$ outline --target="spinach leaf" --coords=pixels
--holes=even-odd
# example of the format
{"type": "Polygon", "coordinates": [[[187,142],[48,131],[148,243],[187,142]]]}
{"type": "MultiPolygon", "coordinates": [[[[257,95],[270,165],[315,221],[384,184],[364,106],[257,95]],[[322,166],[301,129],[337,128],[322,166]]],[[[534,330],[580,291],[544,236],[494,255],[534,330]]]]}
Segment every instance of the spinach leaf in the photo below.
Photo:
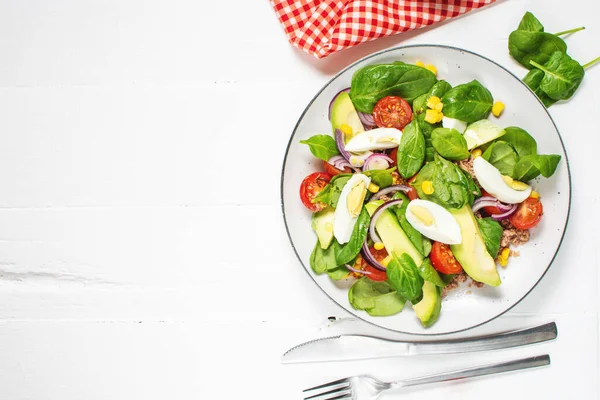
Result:
{"type": "Polygon", "coordinates": [[[544,28],[540,21],[530,12],[528,11],[523,16],[518,27],[518,30],[521,30],[535,32],[543,32],[544,28]]]}
{"type": "Polygon", "coordinates": [[[348,181],[352,175],[350,174],[338,174],[333,177],[329,183],[325,187],[313,200],[314,203],[319,202],[325,203],[334,208],[336,208],[339,197],[343,188],[348,181]]]}
{"type": "Polygon", "coordinates": [[[518,127],[508,127],[504,129],[505,133],[501,138],[501,140],[510,144],[515,150],[519,157],[521,157],[537,153],[537,143],[533,137],[529,133],[523,129],[518,127]]]}
{"type": "Polygon", "coordinates": [[[462,160],[471,157],[467,147],[467,143],[463,135],[454,129],[442,128],[436,128],[432,133],[431,137],[433,148],[444,158],[452,160],[462,160]]]}
{"type": "Polygon", "coordinates": [[[434,284],[439,287],[445,287],[447,284],[441,279],[439,274],[433,267],[429,258],[426,258],[419,267],[419,272],[420,276],[425,280],[423,281],[428,281],[434,284]]]}
{"type": "Polygon", "coordinates": [[[379,282],[373,281],[365,277],[358,280],[353,284],[349,290],[348,295],[349,302],[355,309],[364,310],[371,315],[376,316],[387,316],[397,314],[403,310],[406,300],[401,297],[387,282],[379,282]]]}
{"type": "Polygon", "coordinates": [[[331,279],[335,281],[347,278],[349,276],[350,272],[345,266],[346,265],[343,265],[331,270],[327,270],[326,272],[330,279],[331,279]]]}
{"type": "Polygon", "coordinates": [[[429,98],[429,93],[425,93],[416,98],[413,102],[413,114],[418,115],[423,114],[425,113],[427,109],[427,105],[426,105],[429,98]]]}
{"type": "Polygon", "coordinates": [[[365,207],[363,207],[354,227],[350,240],[345,244],[335,248],[335,257],[337,265],[343,265],[355,259],[361,249],[363,244],[366,239],[370,222],[370,216],[365,207]]]}
{"type": "Polygon", "coordinates": [[[311,152],[314,156],[325,161],[327,161],[332,157],[340,153],[339,152],[334,138],[328,135],[315,135],[306,140],[301,140],[300,143],[308,145],[311,152]]]}
{"type": "Polygon", "coordinates": [[[422,295],[423,278],[420,276],[418,268],[412,258],[408,254],[404,253],[399,257],[395,254],[392,254],[392,259],[388,264],[386,273],[390,284],[402,297],[410,301],[413,301],[422,295]]]}
{"type": "Polygon", "coordinates": [[[434,161],[426,164],[421,170],[417,176],[416,180],[411,184],[417,191],[419,198],[432,201],[446,208],[462,208],[469,200],[469,183],[464,173],[461,168],[439,156],[435,155],[434,161]],[[432,181],[434,192],[428,195],[422,191],[422,183],[426,180],[432,181]]]}
{"type": "Polygon", "coordinates": [[[487,250],[490,255],[494,258],[497,256],[500,246],[503,230],[502,226],[496,221],[489,217],[485,218],[476,218],[487,250]]]}
{"type": "Polygon", "coordinates": [[[431,89],[429,93],[429,97],[435,96],[441,99],[445,93],[449,91],[453,87],[447,81],[443,80],[441,80],[436,83],[431,89]]]}
{"type": "Polygon", "coordinates": [[[554,52],[558,51],[562,53],[566,53],[567,47],[566,43],[562,39],[555,35],[544,32],[544,28],[540,21],[531,13],[527,12],[523,17],[517,29],[509,34],[508,46],[509,52],[513,58],[528,69],[532,69],[531,61],[542,64],[546,63],[554,52]]]}
{"type": "Polygon", "coordinates": [[[371,178],[372,182],[381,188],[384,188],[393,185],[393,177],[392,173],[398,168],[393,167],[386,170],[373,170],[363,171],[363,174],[371,178]]]}
{"type": "Polygon", "coordinates": [[[403,98],[410,103],[419,96],[428,92],[437,81],[435,74],[428,70],[414,65],[396,63],[392,64],[383,64],[366,66],[356,71],[353,75],[351,83],[350,97],[356,109],[361,112],[372,113],[374,107],[378,100],[389,95],[395,95],[403,98]]]}
{"type": "Polygon", "coordinates": [[[556,101],[548,96],[540,87],[540,85],[545,75],[544,72],[536,68],[529,70],[527,75],[523,79],[523,81],[537,96],[547,108],[554,104],[556,101]]]}
{"type": "Polygon", "coordinates": [[[528,181],[535,178],[541,174],[543,176],[547,178],[551,176],[555,171],[561,158],[561,155],[543,155],[535,154],[521,157],[515,165],[512,177],[515,179],[522,181],[528,181]]]}
{"type": "Polygon", "coordinates": [[[471,82],[454,87],[444,94],[442,101],[444,105],[443,111],[445,116],[461,120],[467,122],[475,122],[487,118],[491,111],[493,104],[493,97],[489,90],[476,80],[471,81],[471,82]]]}
{"type": "Polygon", "coordinates": [[[431,240],[423,236],[422,239],[423,247],[423,251],[422,253],[424,257],[428,257],[432,249],[432,245],[431,240]]]}
{"type": "Polygon", "coordinates": [[[425,157],[425,140],[418,123],[414,119],[404,128],[401,140],[398,148],[397,159],[398,171],[402,177],[409,178],[418,172],[423,164],[425,157]]]}
{"type": "Polygon", "coordinates": [[[551,56],[547,62],[543,65],[534,60],[529,63],[541,70],[544,74],[539,87],[550,98],[556,100],[565,100],[570,98],[576,91],[584,77],[585,73],[584,68],[575,60],[563,52],[555,51],[551,56]]]}
{"type": "Polygon", "coordinates": [[[329,246],[326,250],[322,249],[318,242],[311,254],[310,259],[310,265],[313,271],[317,274],[321,274],[330,270],[336,269],[338,266],[335,259],[334,246],[329,246]]]}
{"type": "Polygon", "coordinates": [[[502,175],[512,176],[514,167],[517,162],[518,156],[514,148],[508,143],[504,141],[496,141],[486,149],[482,156],[487,161],[499,170],[502,175]]]}
{"type": "Polygon", "coordinates": [[[393,206],[389,209],[394,212],[399,222],[402,229],[411,242],[419,252],[423,255],[424,251],[423,245],[424,243],[422,234],[413,227],[408,221],[406,217],[406,210],[408,206],[409,200],[407,196],[401,192],[396,192],[392,197],[392,199],[402,199],[403,201],[400,206],[393,206]]]}
{"type": "Polygon", "coordinates": [[[463,173],[467,182],[468,188],[468,204],[472,206],[476,198],[480,197],[481,195],[481,191],[479,187],[475,182],[472,176],[466,171],[461,168],[461,170],[463,173]]]}

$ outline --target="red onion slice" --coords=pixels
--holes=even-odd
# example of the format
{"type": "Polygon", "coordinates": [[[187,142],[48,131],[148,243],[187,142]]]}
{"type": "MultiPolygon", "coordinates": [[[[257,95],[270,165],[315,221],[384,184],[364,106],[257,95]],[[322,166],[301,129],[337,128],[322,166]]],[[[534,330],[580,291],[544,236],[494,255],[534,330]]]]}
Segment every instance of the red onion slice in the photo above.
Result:
{"type": "Polygon", "coordinates": [[[373,214],[371,218],[369,229],[369,233],[371,238],[375,243],[382,242],[375,230],[375,224],[383,211],[389,207],[395,205],[399,205],[404,201],[401,199],[396,199],[394,200],[390,200],[386,202],[379,206],[373,214]]]}
{"type": "Polygon", "coordinates": [[[391,186],[390,186],[380,190],[372,196],[371,201],[380,199],[381,196],[389,194],[394,192],[401,191],[405,193],[407,193],[410,189],[410,187],[405,185],[393,185],[391,186]]]}
{"type": "Polygon", "coordinates": [[[376,128],[377,126],[375,122],[372,114],[369,114],[358,111],[358,115],[361,122],[362,123],[365,130],[370,130],[376,128]]]}
{"type": "Polygon", "coordinates": [[[351,154],[347,151],[345,149],[344,133],[339,129],[335,129],[335,139],[338,150],[340,152],[341,156],[345,158],[349,163],[350,161],[351,154]]]}
{"type": "Polygon", "coordinates": [[[390,157],[383,153],[374,153],[367,158],[363,167],[363,171],[372,170],[384,170],[389,168],[393,162],[393,161],[390,157]]]}
{"type": "Polygon", "coordinates": [[[506,219],[513,215],[516,211],[518,207],[518,205],[516,204],[512,204],[510,209],[507,211],[503,213],[499,214],[492,214],[491,217],[494,220],[498,221],[506,219]]]}
{"type": "Polygon", "coordinates": [[[363,257],[369,264],[378,269],[382,271],[386,271],[387,268],[384,265],[377,261],[370,251],[368,247],[366,240],[362,248],[361,253],[363,257]]]}
{"type": "Polygon", "coordinates": [[[346,168],[350,168],[356,172],[360,172],[361,171],[357,168],[352,166],[345,158],[340,155],[335,155],[330,158],[327,162],[328,163],[336,168],[341,171],[347,171],[346,168]]]}
{"type": "Polygon", "coordinates": [[[345,267],[349,270],[355,273],[366,275],[370,275],[372,273],[369,271],[367,271],[356,269],[352,267],[348,264],[345,264],[345,267]]]}
{"type": "Polygon", "coordinates": [[[512,204],[505,204],[501,202],[495,198],[491,196],[482,196],[473,203],[472,210],[474,213],[485,207],[494,207],[498,208],[502,212],[506,212],[512,210],[512,204]]]}
{"type": "Polygon", "coordinates": [[[334,103],[337,98],[341,93],[348,92],[350,91],[350,87],[343,89],[336,94],[332,99],[329,104],[328,119],[331,120],[331,118],[332,108],[334,103]]]}

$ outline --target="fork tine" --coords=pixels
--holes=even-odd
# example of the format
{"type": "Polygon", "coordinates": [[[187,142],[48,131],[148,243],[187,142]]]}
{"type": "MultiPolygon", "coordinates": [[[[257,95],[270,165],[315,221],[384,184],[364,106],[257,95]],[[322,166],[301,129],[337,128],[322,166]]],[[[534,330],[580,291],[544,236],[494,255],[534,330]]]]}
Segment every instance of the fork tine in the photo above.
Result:
{"type": "Polygon", "coordinates": [[[351,399],[352,397],[352,392],[348,392],[339,396],[333,397],[331,397],[323,400],[336,400],[347,399],[351,399]]]}
{"type": "MultiPolygon", "coordinates": [[[[350,388],[350,385],[344,385],[346,386],[341,386],[332,390],[325,392],[319,393],[311,396],[304,399],[305,400],[314,399],[312,398],[320,397],[331,394],[340,394],[340,392],[345,391],[350,388]]],[[[332,399],[330,398],[326,399],[323,400],[325,400],[332,399]]]]}
{"type": "Polygon", "coordinates": [[[323,384],[313,387],[303,390],[303,392],[319,389],[331,386],[343,383],[348,382],[348,378],[344,378],[342,379],[341,379],[323,384]]]}

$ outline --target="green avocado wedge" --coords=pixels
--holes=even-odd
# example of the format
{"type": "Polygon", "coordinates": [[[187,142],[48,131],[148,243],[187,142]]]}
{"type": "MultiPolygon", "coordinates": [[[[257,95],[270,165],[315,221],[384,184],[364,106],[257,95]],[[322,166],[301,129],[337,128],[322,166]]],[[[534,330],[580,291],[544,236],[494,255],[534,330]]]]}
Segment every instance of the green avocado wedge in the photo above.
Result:
{"type": "Polygon", "coordinates": [[[365,130],[361,122],[357,112],[348,93],[340,93],[335,100],[332,106],[331,117],[332,130],[334,133],[337,129],[341,129],[342,124],[349,125],[352,129],[352,134],[356,134],[365,130]]]}
{"type": "Polygon", "coordinates": [[[420,320],[423,326],[426,328],[434,324],[438,320],[441,308],[441,295],[436,285],[426,280],[423,285],[423,299],[412,307],[416,315],[420,320]]]}
{"type": "Polygon", "coordinates": [[[494,287],[501,285],[501,280],[496,268],[496,264],[494,260],[488,252],[478,224],[470,207],[467,205],[459,209],[451,209],[449,210],[460,226],[462,238],[462,243],[457,245],[451,245],[452,252],[467,274],[474,280],[494,287]]]}

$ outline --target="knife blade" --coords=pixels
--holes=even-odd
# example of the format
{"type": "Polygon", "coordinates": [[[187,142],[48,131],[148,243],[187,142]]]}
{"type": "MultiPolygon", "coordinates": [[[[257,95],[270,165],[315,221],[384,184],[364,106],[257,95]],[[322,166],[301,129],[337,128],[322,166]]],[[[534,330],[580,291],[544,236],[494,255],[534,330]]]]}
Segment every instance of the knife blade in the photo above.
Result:
{"type": "Polygon", "coordinates": [[[509,348],[538,343],[555,339],[557,335],[557,325],[553,322],[531,328],[494,335],[470,338],[433,341],[399,341],[375,336],[347,334],[316,339],[298,345],[285,352],[282,356],[282,364],[296,363],[353,360],[375,358],[432,354],[450,354],[485,351],[509,348]]]}

